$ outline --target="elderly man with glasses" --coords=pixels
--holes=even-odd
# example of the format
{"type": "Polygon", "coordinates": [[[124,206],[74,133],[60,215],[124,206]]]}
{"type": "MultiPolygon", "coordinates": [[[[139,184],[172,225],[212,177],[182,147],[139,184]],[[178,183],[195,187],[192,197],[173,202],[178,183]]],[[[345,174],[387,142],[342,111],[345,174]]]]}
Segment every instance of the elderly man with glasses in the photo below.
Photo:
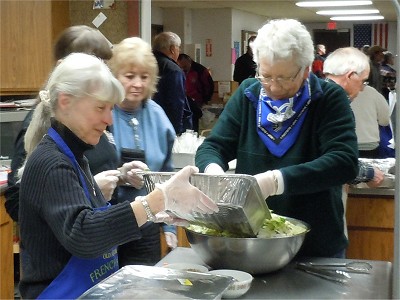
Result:
{"type": "MultiPolygon", "coordinates": [[[[380,138],[379,133],[379,125],[384,126],[389,124],[390,117],[388,104],[382,95],[376,90],[368,85],[368,80],[370,69],[369,58],[358,49],[351,47],[339,48],[329,55],[325,62],[325,66],[324,70],[326,81],[334,82],[341,86],[347,93],[351,102],[351,106],[355,116],[356,126],[356,133],[358,138],[359,156],[369,158],[377,158],[378,147],[380,138]]],[[[371,187],[379,186],[383,180],[383,173],[378,169],[361,161],[360,162],[359,176],[351,183],[366,182],[371,187]]]]}
{"type": "Polygon", "coordinates": [[[310,224],[312,229],[307,236],[298,256],[344,257],[348,241],[344,232],[344,209],[341,196],[343,184],[356,177],[358,170],[358,153],[354,119],[346,93],[340,86],[318,78],[309,71],[314,58],[314,47],[311,36],[303,24],[293,19],[270,20],[260,29],[253,44],[254,59],[257,65],[257,77],[245,80],[231,97],[210,134],[197,151],[195,162],[202,172],[210,174],[221,174],[228,169],[228,162],[237,158],[236,173],[254,175],[270,209],[278,214],[302,220],[310,224]]]}

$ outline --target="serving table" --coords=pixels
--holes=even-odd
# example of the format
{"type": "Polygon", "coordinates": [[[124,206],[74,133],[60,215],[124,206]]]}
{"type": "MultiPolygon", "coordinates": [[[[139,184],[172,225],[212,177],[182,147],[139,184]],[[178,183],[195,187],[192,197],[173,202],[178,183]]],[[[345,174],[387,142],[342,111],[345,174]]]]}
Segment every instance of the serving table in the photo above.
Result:
{"type": "MultiPolygon", "coordinates": [[[[380,261],[362,260],[372,264],[372,271],[368,274],[349,273],[351,277],[348,284],[342,284],[330,281],[304,272],[296,268],[296,261],[292,262],[282,269],[272,273],[255,275],[252,285],[249,291],[239,299],[387,299],[391,298],[392,286],[392,262],[380,261]]],[[[156,266],[162,266],[169,263],[192,263],[206,265],[192,248],[178,247],[172,251],[156,264],[156,266]]],[[[317,262],[350,262],[355,260],[343,259],[319,258],[311,258],[306,261],[317,262]]]]}

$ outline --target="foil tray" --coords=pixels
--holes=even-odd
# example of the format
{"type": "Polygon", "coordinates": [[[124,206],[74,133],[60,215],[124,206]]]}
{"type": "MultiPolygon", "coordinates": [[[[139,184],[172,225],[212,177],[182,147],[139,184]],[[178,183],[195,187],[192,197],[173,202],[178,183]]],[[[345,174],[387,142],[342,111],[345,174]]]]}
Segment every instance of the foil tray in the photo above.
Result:
{"type": "Polygon", "coordinates": [[[234,280],[232,277],[220,276],[209,273],[205,273],[175,270],[162,267],[157,267],[137,265],[122,266],[122,268],[88,290],[77,299],[221,299],[223,293],[234,280]]]}
{"type": "MultiPolygon", "coordinates": [[[[189,223],[204,226],[218,230],[222,230],[236,234],[240,234],[244,237],[252,237],[256,236],[265,219],[272,217],[266,203],[262,196],[261,191],[255,178],[251,175],[239,174],[212,175],[199,173],[191,175],[190,182],[213,200],[219,206],[219,212],[212,214],[203,214],[195,212],[189,215],[179,216],[189,220],[189,223]]],[[[154,190],[155,184],[165,182],[175,174],[174,172],[147,172],[143,174],[145,187],[149,193],[154,190]]],[[[173,210],[171,213],[177,215],[173,210]]]]}

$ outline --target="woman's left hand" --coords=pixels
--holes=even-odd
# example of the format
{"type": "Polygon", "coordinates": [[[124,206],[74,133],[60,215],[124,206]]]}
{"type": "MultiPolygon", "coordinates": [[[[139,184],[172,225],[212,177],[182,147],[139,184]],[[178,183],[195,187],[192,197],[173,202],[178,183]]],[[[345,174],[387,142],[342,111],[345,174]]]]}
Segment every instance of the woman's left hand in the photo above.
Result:
{"type": "Polygon", "coordinates": [[[143,171],[149,169],[147,165],[144,163],[140,161],[132,161],[128,163],[124,163],[121,168],[118,169],[121,173],[122,180],[131,185],[135,188],[137,189],[141,189],[143,187],[144,183],[143,176],[136,173],[139,171],[143,171]]]}

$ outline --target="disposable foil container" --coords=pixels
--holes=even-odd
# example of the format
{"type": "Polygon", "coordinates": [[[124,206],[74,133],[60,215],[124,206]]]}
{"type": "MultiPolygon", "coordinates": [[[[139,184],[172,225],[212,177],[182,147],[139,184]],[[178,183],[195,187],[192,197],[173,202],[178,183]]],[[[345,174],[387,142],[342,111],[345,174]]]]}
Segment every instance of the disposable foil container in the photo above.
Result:
{"type": "MultiPolygon", "coordinates": [[[[265,201],[262,196],[260,189],[256,180],[253,176],[241,174],[210,175],[201,173],[190,176],[190,182],[213,200],[219,208],[219,212],[211,214],[203,214],[194,212],[189,215],[181,216],[187,218],[191,224],[200,225],[236,234],[240,234],[244,237],[249,236],[256,236],[262,224],[266,218],[271,218],[270,212],[265,201]]],[[[153,191],[156,183],[164,183],[176,173],[170,172],[147,172],[143,174],[146,189],[149,192],[153,191]]],[[[179,216],[177,212],[170,212],[179,216]]]]}
{"type": "Polygon", "coordinates": [[[220,276],[207,273],[203,273],[177,270],[160,267],[145,266],[137,265],[129,265],[122,268],[85,292],[77,299],[221,299],[222,294],[234,280],[232,277],[220,276]]]}

